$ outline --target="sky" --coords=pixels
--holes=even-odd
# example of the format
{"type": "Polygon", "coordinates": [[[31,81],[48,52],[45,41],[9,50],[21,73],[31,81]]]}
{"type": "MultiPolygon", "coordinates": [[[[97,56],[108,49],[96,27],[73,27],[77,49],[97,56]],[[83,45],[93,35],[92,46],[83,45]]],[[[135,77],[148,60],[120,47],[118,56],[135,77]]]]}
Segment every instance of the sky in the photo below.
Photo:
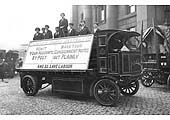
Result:
{"type": "MultiPolygon", "coordinates": [[[[65,17],[69,20],[70,20],[71,14],[71,7],[73,4],[80,5],[97,5],[105,5],[112,4],[117,5],[121,4],[126,5],[135,4],[148,4],[148,0],[136,1],[138,0],[123,0],[122,2],[119,0],[68,0],[2,0],[0,3],[0,49],[5,49],[9,50],[10,49],[14,49],[18,48],[21,44],[28,44],[33,38],[35,31],[34,32],[35,27],[40,27],[40,28],[44,27],[44,25],[48,24],[53,32],[55,27],[58,26],[58,22],[60,18],[60,13],[63,12],[67,15],[65,17]]],[[[167,0],[163,1],[159,0],[155,0],[154,4],[167,4],[167,0]]],[[[154,3],[150,0],[149,4],[153,4],[154,3]]]]}
{"type": "Polygon", "coordinates": [[[28,44],[33,38],[35,31],[34,32],[35,27],[39,27],[41,28],[45,26],[46,24],[50,26],[50,31],[51,29],[54,33],[54,28],[58,25],[60,17],[60,13],[64,12],[66,15],[65,17],[69,20],[70,20],[71,10],[71,4],[65,4],[65,3],[58,0],[9,0],[5,0],[2,2],[1,0],[0,7],[0,24],[1,28],[0,31],[1,35],[0,40],[0,49],[14,49],[18,48],[21,44],[28,44]]]}

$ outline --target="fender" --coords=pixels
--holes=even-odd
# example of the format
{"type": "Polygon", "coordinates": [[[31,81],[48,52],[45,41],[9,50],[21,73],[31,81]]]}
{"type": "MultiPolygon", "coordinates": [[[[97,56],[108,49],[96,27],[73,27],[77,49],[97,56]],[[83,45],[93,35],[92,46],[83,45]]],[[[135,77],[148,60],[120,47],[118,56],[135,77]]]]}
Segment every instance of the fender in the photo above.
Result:
{"type": "Polygon", "coordinates": [[[101,76],[96,79],[96,80],[91,83],[89,93],[90,96],[93,96],[93,88],[96,82],[100,80],[101,79],[109,79],[117,84],[118,83],[118,79],[117,78],[112,76],[107,75],[105,76],[101,76]]]}

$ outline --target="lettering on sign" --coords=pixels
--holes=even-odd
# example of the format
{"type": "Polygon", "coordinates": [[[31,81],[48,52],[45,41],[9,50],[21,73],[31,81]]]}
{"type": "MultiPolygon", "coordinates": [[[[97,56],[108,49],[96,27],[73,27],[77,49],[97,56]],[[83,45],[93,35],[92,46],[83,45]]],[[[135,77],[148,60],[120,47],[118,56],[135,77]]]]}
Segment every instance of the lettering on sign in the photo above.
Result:
{"type": "Polygon", "coordinates": [[[51,69],[78,70],[84,70],[88,69],[88,64],[90,56],[93,39],[93,35],[87,35],[83,36],[80,36],[64,38],[57,39],[53,40],[49,40],[35,41],[30,42],[26,57],[26,58],[23,65],[23,69],[51,69]]]}

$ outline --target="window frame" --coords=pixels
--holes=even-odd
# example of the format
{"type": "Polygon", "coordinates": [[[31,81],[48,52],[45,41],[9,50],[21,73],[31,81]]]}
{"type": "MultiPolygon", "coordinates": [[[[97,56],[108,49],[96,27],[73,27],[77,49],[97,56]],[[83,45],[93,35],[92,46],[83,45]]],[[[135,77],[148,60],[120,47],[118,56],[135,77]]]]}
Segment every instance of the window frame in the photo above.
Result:
{"type": "Polygon", "coordinates": [[[95,22],[99,24],[99,25],[102,24],[106,23],[106,5],[96,5],[95,8],[95,22]],[[102,18],[102,10],[103,12],[103,21],[102,18]]]}
{"type": "Polygon", "coordinates": [[[131,14],[136,12],[136,5],[128,5],[128,14],[131,14]],[[132,11],[132,7],[134,7],[134,11],[132,11]]]}

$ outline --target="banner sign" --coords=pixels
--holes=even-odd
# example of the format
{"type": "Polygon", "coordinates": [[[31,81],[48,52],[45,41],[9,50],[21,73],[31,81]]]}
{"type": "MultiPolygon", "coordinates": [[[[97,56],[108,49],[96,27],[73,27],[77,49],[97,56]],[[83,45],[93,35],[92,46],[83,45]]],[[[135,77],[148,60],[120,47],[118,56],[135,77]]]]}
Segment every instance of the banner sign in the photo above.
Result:
{"type": "Polygon", "coordinates": [[[68,37],[55,39],[47,40],[31,41],[28,48],[26,57],[24,61],[22,69],[46,69],[70,70],[87,70],[90,57],[91,49],[93,40],[93,36],[91,33],[90,35],[78,36],[72,37],[68,37]]]}

